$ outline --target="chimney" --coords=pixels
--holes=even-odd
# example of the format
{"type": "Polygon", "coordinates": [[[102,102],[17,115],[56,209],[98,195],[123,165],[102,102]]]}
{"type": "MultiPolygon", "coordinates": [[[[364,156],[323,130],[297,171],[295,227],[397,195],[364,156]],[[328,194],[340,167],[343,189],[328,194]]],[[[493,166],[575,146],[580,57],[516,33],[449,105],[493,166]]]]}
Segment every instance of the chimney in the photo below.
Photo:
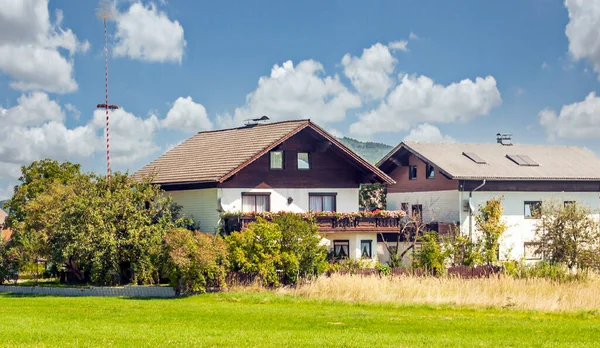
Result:
{"type": "Polygon", "coordinates": [[[511,146],[513,145],[511,139],[512,141],[512,134],[504,134],[498,133],[496,134],[497,142],[498,143],[505,146],[511,146]]]}

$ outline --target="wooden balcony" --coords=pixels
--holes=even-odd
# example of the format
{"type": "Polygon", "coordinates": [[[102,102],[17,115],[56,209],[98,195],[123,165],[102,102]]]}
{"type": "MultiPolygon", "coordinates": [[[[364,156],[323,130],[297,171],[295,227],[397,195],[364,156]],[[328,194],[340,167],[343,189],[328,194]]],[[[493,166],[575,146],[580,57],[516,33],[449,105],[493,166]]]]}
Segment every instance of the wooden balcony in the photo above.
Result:
{"type": "MultiPolygon", "coordinates": [[[[341,218],[329,216],[315,216],[315,221],[318,226],[319,232],[328,234],[333,233],[400,233],[402,218],[388,217],[360,217],[352,219],[348,218],[341,218]]],[[[256,221],[256,217],[252,216],[241,216],[237,217],[229,217],[224,220],[227,231],[237,231],[246,229],[250,223],[256,221]]]]}

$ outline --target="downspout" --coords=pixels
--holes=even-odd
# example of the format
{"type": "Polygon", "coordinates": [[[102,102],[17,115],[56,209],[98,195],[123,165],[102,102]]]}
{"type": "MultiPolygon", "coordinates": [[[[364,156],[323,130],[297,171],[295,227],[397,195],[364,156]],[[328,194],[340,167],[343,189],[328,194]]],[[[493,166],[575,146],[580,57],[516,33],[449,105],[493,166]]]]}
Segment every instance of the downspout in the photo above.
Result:
{"type": "Polygon", "coordinates": [[[472,193],[478,190],[483,187],[486,183],[486,179],[484,179],[481,185],[477,186],[476,188],[469,192],[469,237],[472,241],[472,217],[473,213],[471,207],[472,197],[472,193]]]}

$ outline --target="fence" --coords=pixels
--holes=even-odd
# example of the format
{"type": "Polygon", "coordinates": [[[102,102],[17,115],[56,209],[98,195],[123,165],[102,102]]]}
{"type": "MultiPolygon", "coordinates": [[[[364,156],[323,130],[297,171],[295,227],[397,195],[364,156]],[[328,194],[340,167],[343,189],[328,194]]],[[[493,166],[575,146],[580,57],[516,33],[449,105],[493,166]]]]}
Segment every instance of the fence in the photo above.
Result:
{"type": "Polygon", "coordinates": [[[148,297],[165,298],[176,297],[173,288],[166,286],[135,286],[113,287],[89,287],[81,288],[55,287],[37,286],[39,287],[27,286],[0,285],[0,293],[29,294],[38,295],[61,296],[77,297],[82,296],[126,297],[148,297]]]}
{"type": "MultiPolygon", "coordinates": [[[[498,275],[501,271],[501,267],[489,266],[480,266],[476,267],[462,266],[455,266],[447,268],[447,275],[451,277],[456,277],[465,279],[480,278],[484,278],[498,275]]],[[[400,267],[398,268],[392,268],[389,275],[394,276],[425,276],[429,274],[425,269],[421,268],[400,267]]],[[[380,275],[384,275],[384,273],[377,269],[358,269],[353,271],[345,270],[334,272],[329,272],[325,275],[329,277],[334,274],[345,275],[367,276],[380,275]]]]}

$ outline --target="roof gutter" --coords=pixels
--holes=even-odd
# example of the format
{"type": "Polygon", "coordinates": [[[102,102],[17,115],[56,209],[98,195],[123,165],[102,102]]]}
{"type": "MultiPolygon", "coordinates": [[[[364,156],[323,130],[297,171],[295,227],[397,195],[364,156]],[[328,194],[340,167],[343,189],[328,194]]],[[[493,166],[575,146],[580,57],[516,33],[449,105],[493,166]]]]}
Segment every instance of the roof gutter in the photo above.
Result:
{"type": "Polygon", "coordinates": [[[472,203],[472,193],[476,191],[483,187],[486,183],[486,179],[483,179],[483,180],[482,184],[478,186],[469,192],[469,238],[472,239],[472,228],[473,222],[472,224],[473,211],[474,209],[472,203]]]}

